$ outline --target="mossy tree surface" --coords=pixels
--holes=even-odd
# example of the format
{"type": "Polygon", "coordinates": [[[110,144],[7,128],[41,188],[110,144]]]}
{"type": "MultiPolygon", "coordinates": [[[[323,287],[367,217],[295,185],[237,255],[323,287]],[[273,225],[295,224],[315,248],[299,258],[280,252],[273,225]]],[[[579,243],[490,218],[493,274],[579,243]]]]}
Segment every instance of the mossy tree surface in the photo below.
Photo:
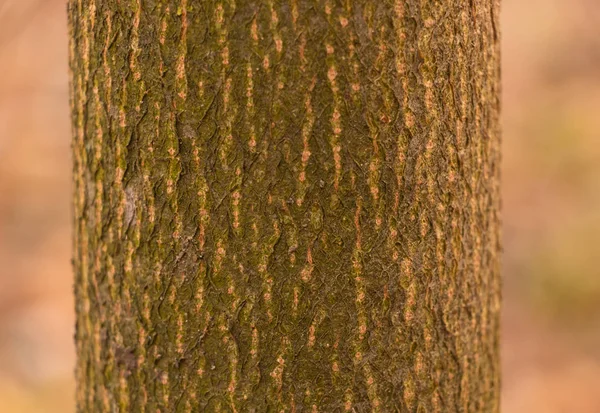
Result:
{"type": "Polygon", "coordinates": [[[77,405],[79,412],[499,412],[498,322],[500,294],[499,263],[499,86],[498,5],[496,0],[260,0],[70,0],[69,5],[74,172],[77,405]]]}

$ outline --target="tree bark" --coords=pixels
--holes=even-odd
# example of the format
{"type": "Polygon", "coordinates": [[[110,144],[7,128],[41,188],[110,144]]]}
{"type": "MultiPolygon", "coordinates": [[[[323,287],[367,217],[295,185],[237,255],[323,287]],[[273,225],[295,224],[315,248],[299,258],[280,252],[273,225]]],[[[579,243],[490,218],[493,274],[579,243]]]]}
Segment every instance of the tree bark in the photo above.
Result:
{"type": "Polygon", "coordinates": [[[499,169],[500,165],[498,0],[322,0],[71,0],[69,4],[74,176],[77,410],[83,412],[499,412],[499,169]]]}

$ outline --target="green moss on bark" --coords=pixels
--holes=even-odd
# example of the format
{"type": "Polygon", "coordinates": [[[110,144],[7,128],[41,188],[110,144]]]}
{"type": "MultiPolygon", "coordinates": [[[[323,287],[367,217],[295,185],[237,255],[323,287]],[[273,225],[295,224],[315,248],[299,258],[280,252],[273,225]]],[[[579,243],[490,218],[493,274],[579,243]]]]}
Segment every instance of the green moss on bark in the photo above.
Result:
{"type": "Polygon", "coordinates": [[[498,330],[500,293],[499,256],[499,84],[498,5],[494,0],[431,2],[412,0],[381,1],[124,0],[73,0],[69,1],[71,90],[73,125],[75,238],[74,259],[77,318],[77,411],[338,412],[499,412],[498,330]]]}

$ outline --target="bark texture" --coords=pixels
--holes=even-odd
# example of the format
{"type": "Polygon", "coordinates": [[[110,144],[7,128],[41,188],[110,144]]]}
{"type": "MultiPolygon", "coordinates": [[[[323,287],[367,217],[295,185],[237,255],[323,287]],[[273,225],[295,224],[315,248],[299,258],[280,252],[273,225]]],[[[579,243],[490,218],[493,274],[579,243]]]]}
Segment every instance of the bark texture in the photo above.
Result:
{"type": "Polygon", "coordinates": [[[75,211],[74,261],[77,320],[77,409],[84,412],[499,412],[499,127],[498,0],[70,0],[69,5],[75,211]]]}

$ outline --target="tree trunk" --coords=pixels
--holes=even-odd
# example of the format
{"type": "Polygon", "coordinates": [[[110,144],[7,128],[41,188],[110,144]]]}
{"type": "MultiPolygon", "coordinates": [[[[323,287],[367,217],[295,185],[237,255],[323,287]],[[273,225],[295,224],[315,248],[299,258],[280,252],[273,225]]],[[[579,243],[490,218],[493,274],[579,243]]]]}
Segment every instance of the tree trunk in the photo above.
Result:
{"type": "Polygon", "coordinates": [[[82,412],[499,412],[499,170],[500,166],[498,0],[397,1],[361,0],[73,0],[69,1],[74,174],[77,409],[82,412]]]}

